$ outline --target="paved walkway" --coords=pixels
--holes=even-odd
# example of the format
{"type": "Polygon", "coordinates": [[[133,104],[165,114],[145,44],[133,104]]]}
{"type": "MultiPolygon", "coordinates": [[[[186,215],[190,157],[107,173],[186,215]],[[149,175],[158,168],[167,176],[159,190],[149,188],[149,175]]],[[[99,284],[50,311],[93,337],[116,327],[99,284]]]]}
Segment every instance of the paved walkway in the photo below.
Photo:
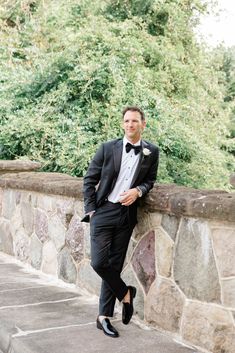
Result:
{"type": "Polygon", "coordinates": [[[64,284],[26,266],[21,265],[12,258],[0,252],[0,353],[101,353],[105,352],[114,353],[200,353],[195,349],[184,346],[176,342],[169,337],[149,328],[140,325],[135,318],[130,325],[124,326],[121,322],[119,313],[115,325],[121,336],[114,339],[106,336],[96,328],[95,322],[97,311],[97,298],[90,295],[86,295],[71,286],[64,284]]]}

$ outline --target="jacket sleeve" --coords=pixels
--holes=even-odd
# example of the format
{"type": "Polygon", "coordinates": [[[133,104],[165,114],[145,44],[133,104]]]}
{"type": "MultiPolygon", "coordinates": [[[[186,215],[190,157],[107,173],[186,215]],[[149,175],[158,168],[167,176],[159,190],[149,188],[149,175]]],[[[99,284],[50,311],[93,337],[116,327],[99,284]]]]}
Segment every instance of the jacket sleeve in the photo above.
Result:
{"type": "Polygon", "coordinates": [[[96,186],[99,182],[100,181],[101,173],[103,165],[104,157],[104,145],[102,144],[99,149],[98,149],[89,166],[86,174],[84,178],[83,190],[84,198],[84,202],[85,214],[95,210],[96,208],[96,186]]]}
{"type": "Polygon", "coordinates": [[[142,192],[142,196],[146,195],[153,187],[156,180],[158,167],[159,161],[159,150],[156,146],[152,154],[152,163],[146,177],[144,179],[138,186],[141,190],[142,192]]]}

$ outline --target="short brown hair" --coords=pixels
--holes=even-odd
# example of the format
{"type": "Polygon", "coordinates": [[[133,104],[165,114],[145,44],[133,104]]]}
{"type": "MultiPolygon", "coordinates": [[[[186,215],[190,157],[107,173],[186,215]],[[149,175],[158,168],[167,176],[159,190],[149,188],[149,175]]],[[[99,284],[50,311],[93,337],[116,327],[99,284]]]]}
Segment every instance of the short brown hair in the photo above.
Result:
{"type": "Polygon", "coordinates": [[[139,113],[141,116],[141,120],[145,120],[145,116],[144,113],[139,107],[135,106],[128,106],[126,107],[125,107],[122,113],[122,117],[124,118],[124,116],[127,111],[138,112],[139,112],[139,113]]]}

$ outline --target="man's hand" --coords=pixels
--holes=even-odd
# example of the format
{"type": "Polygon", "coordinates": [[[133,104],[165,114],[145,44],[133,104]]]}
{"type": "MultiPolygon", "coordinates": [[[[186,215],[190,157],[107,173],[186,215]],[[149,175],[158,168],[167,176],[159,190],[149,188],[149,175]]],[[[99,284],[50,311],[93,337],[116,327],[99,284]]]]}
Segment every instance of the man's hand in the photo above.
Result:
{"type": "Polygon", "coordinates": [[[127,206],[128,206],[135,202],[138,197],[138,192],[137,188],[133,188],[119,195],[121,196],[119,201],[122,205],[127,206]]]}

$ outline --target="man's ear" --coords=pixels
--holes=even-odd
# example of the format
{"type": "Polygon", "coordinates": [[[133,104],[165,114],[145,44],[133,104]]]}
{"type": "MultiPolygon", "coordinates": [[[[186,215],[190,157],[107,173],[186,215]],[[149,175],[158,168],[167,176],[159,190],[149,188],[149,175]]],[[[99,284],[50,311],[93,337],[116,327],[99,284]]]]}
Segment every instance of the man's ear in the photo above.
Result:
{"type": "Polygon", "coordinates": [[[145,119],[142,123],[142,133],[146,127],[147,122],[146,121],[145,119]]]}

